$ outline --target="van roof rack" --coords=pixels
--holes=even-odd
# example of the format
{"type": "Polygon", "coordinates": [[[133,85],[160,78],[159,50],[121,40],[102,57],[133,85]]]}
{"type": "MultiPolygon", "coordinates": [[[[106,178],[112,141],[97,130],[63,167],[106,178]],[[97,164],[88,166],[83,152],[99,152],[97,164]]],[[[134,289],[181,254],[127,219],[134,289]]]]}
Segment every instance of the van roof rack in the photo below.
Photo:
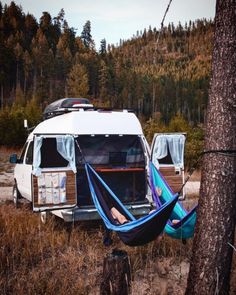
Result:
{"type": "Polygon", "coordinates": [[[134,110],[130,109],[113,108],[107,107],[94,107],[87,98],[64,98],[55,101],[47,106],[45,109],[43,113],[43,120],[44,120],[73,111],[89,111],[108,112],[135,112],[134,110]]]}
{"type": "Polygon", "coordinates": [[[62,114],[68,112],[79,109],[84,109],[93,108],[93,106],[87,98],[63,98],[53,102],[46,107],[43,113],[43,119],[45,120],[62,114]]]}

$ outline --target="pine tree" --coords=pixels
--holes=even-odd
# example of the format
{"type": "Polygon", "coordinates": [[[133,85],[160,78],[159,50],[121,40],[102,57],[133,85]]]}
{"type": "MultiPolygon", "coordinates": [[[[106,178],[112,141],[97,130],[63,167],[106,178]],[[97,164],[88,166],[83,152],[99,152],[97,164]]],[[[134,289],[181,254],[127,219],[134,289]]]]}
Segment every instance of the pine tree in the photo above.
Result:
{"type": "Polygon", "coordinates": [[[26,95],[27,86],[27,82],[30,76],[30,72],[32,71],[33,62],[31,57],[28,51],[26,50],[23,55],[24,71],[24,87],[23,92],[24,90],[24,95],[26,95]]]}
{"type": "Polygon", "coordinates": [[[100,50],[99,51],[101,55],[105,55],[107,51],[106,48],[106,39],[102,39],[100,43],[100,50]]]}
{"type": "Polygon", "coordinates": [[[18,84],[16,88],[16,91],[15,104],[19,106],[24,106],[25,104],[25,99],[24,94],[19,84],[18,84]]]}
{"type": "Polygon", "coordinates": [[[83,27],[83,32],[82,30],[81,35],[80,37],[85,47],[89,49],[93,49],[94,47],[94,42],[92,38],[91,31],[91,22],[88,20],[83,27]]]}
{"type": "Polygon", "coordinates": [[[109,79],[109,73],[108,68],[104,60],[101,60],[101,63],[99,73],[99,96],[101,100],[101,101],[105,102],[109,101],[108,87],[109,79]]]}
{"type": "Polygon", "coordinates": [[[88,83],[88,77],[87,72],[85,67],[79,63],[76,63],[72,68],[68,76],[67,81],[67,89],[69,97],[86,97],[88,93],[89,88],[88,83]]]}
{"type": "Polygon", "coordinates": [[[236,84],[235,78],[236,74],[236,1],[226,0],[216,0],[215,35],[212,65],[212,78],[208,105],[205,144],[205,150],[221,150],[226,151],[221,153],[213,153],[205,154],[203,161],[203,165],[197,223],[195,233],[193,249],[193,256],[191,260],[190,270],[186,294],[196,295],[197,294],[229,294],[230,271],[231,267],[236,219],[235,220],[236,204],[236,175],[235,154],[231,155],[226,150],[236,150],[236,117],[235,112],[236,98],[235,94],[236,84]]]}

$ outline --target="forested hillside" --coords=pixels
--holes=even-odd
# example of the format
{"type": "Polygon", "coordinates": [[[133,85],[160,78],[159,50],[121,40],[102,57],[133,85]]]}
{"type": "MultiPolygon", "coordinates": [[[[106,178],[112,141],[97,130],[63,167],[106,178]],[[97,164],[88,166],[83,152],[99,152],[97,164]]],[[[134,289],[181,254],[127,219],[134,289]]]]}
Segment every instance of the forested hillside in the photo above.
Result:
{"type": "Polygon", "coordinates": [[[192,125],[203,123],[207,100],[211,61],[211,56],[213,33],[213,21],[199,20],[175,26],[171,24],[164,28],[161,34],[154,28],[150,28],[139,31],[130,40],[120,41],[120,46],[107,45],[105,39],[101,41],[99,52],[95,50],[95,46],[91,33],[91,24],[88,20],[84,26],[77,31],[67,23],[63,8],[55,17],[44,11],[38,22],[33,15],[24,13],[21,7],[13,2],[8,6],[3,6],[0,1],[0,90],[2,114],[18,111],[17,118],[27,115],[35,123],[39,118],[40,111],[50,102],[63,97],[88,97],[97,105],[125,108],[134,108],[144,123],[151,118],[161,120],[165,124],[169,124],[170,120],[178,114],[183,116],[192,125]]]}

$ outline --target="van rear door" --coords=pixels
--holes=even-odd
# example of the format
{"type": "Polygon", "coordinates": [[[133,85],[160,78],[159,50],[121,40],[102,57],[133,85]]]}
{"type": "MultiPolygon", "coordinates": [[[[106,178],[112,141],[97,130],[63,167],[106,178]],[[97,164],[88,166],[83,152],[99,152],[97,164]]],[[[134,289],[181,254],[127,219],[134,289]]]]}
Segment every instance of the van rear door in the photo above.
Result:
{"type": "MultiPolygon", "coordinates": [[[[159,169],[174,193],[179,192],[184,182],[184,150],[186,137],[186,133],[155,133],[151,147],[151,160],[155,166],[159,169]]],[[[184,198],[185,194],[184,189],[180,197],[184,198]]]]}
{"type": "Polygon", "coordinates": [[[76,171],[75,162],[75,157],[74,140],[73,136],[67,135],[54,136],[42,135],[37,135],[34,139],[34,155],[32,177],[33,211],[37,212],[49,210],[49,211],[63,209],[67,209],[75,207],[77,204],[76,171]]]}

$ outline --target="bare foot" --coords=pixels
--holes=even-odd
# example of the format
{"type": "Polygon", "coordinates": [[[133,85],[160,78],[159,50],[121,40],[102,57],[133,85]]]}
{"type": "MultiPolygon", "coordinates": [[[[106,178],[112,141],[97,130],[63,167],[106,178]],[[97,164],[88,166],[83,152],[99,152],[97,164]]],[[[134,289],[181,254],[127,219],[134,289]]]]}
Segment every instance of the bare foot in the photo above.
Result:
{"type": "Polygon", "coordinates": [[[162,195],[162,189],[158,187],[156,187],[156,191],[159,197],[160,196],[162,195]]]}
{"type": "Polygon", "coordinates": [[[181,220],[173,219],[172,221],[173,226],[174,225],[175,225],[181,220]]]}
{"type": "Polygon", "coordinates": [[[111,208],[111,213],[114,219],[115,219],[121,224],[123,224],[129,222],[129,220],[123,215],[114,207],[111,208]]]}

